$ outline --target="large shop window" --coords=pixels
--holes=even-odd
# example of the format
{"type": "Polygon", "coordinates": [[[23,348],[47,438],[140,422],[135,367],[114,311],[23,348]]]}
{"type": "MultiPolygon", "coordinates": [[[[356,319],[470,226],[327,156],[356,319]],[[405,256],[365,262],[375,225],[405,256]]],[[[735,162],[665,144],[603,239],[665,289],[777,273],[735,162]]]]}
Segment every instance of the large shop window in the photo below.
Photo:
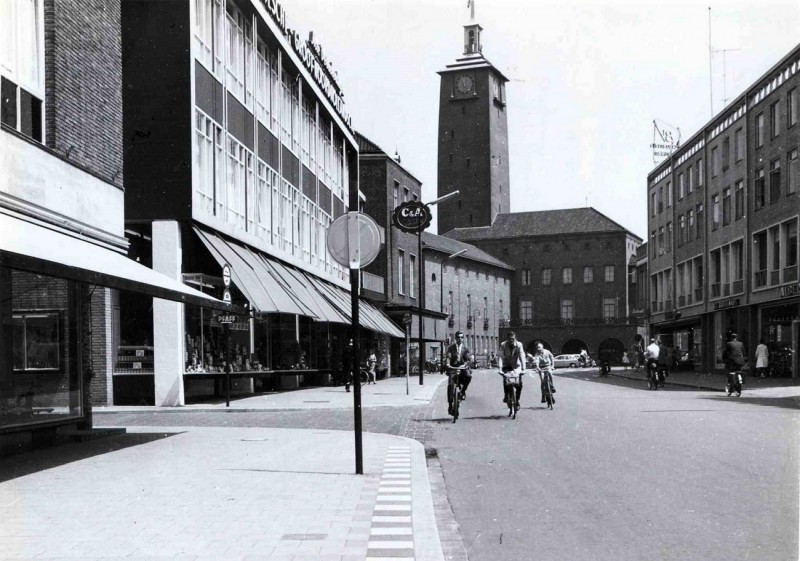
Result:
{"type": "Polygon", "coordinates": [[[0,266],[0,324],[11,328],[0,330],[0,429],[79,416],[81,412],[81,383],[78,366],[81,362],[77,355],[82,347],[81,341],[85,335],[75,326],[76,311],[80,309],[82,314],[91,314],[92,310],[88,303],[77,296],[78,283],[66,280],[0,266]]]}

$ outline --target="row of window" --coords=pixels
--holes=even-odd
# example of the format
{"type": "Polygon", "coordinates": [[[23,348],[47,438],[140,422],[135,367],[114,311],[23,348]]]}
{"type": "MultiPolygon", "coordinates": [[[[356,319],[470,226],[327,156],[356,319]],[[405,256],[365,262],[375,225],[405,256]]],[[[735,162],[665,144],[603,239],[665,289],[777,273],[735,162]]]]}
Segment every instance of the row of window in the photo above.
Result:
{"type": "Polygon", "coordinates": [[[393,182],[393,204],[392,209],[397,208],[401,204],[412,200],[417,201],[419,196],[415,193],[411,193],[408,187],[402,186],[399,181],[395,180],[393,182]]]}
{"type": "MultiPolygon", "coordinates": [[[[571,320],[577,317],[575,302],[573,298],[559,297],[559,316],[561,320],[571,320]]],[[[618,317],[618,301],[616,297],[602,297],[602,315],[603,319],[612,319],[618,317]]],[[[519,304],[519,319],[523,322],[534,322],[534,314],[533,301],[529,299],[520,299],[519,304]]]]}
{"type": "MultiPolygon", "coordinates": [[[[781,170],[781,159],[777,158],[769,162],[769,182],[767,186],[764,167],[757,169],[754,174],[754,209],[757,210],[769,204],[773,204],[779,201],[782,195],[781,170]]],[[[800,190],[800,161],[798,157],[798,149],[796,147],[787,152],[787,171],[786,196],[791,195],[800,190]]]]}
{"type": "MultiPolygon", "coordinates": [[[[416,264],[417,260],[417,256],[413,254],[409,254],[408,265],[408,294],[413,300],[417,297],[415,285],[417,272],[416,264]]],[[[406,293],[405,273],[406,269],[406,252],[401,249],[398,252],[398,267],[397,271],[398,289],[398,294],[405,295],[406,293]]]]}
{"type": "MultiPolygon", "coordinates": [[[[753,234],[752,245],[753,289],[765,288],[798,281],[798,263],[800,259],[798,240],[798,218],[793,218],[753,234]]],[[[709,298],[722,298],[744,292],[745,264],[746,260],[744,240],[739,239],[709,251],[709,298]]],[[[704,300],[703,257],[696,257],[677,265],[676,290],[678,307],[695,304],[704,300]]],[[[650,287],[654,312],[672,309],[672,270],[668,269],[651,275],[650,287]]]]}
{"type": "Polygon", "coordinates": [[[221,0],[195,0],[195,34],[196,56],[227,88],[269,130],[311,170],[342,199],[346,198],[347,180],[344,164],[344,140],[332,132],[332,121],[320,111],[314,98],[304,97],[299,75],[293,76],[283,68],[282,52],[268,46],[242,12],[229,0],[226,4],[224,15],[221,0]]]}
{"type": "MultiPolygon", "coordinates": [[[[573,284],[573,267],[563,267],[561,271],[561,279],[562,285],[569,285],[573,284]]],[[[552,286],[552,268],[546,267],[541,269],[541,286],[552,286]]],[[[583,266],[583,284],[591,284],[594,282],[594,266],[583,266]]],[[[520,274],[521,286],[529,286],[532,284],[532,269],[521,269],[520,274]]],[[[606,265],[604,268],[604,279],[606,283],[614,282],[615,278],[615,265],[606,265]]]]}
{"type": "MultiPolygon", "coordinates": [[[[744,180],[738,180],[733,186],[724,188],[721,194],[717,193],[711,196],[711,227],[713,231],[745,216],[745,197],[744,180]]],[[[754,205],[755,211],[769,204],[773,204],[779,201],[782,195],[781,159],[778,158],[769,163],[769,183],[767,184],[764,167],[755,171],[754,192],[754,205]]],[[[699,202],[694,209],[688,209],[685,214],[678,215],[678,229],[676,243],[680,247],[692,240],[701,238],[705,225],[703,221],[703,204],[699,202]]],[[[787,153],[786,196],[792,195],[800,190],[800,161],[797,148],[793,148],[787,153]]],[[[651,232],[651,256],[662,255],[671,251],[671,221],[665,226],[651,232]]]]}
{"type": "MultiPolygon", "coordinates": [[[[785,103],[787,128],[790,128],[797,124],[800,113],[800,95],[797,88],[793,88],[792,90],[788,91],[785,100],[780,100],[773,102],[770,106],[768,111],[769,121],[769,134],[771,139],[779,136],[781,127],[781,105],[785,103]]],[[[755,122],[755,143],[757,149],[764,145],[767,131],[765,114],[763,112],[756,115],[755,122]]]]}
{"type": "Polygon", "coordinates": [[[195,194],[198,207],[211,215],[215,215],[240,230],[250,232],[273,247],[306,263],[342,278],[344,274],[343,268],[331,259],[326,248],[327,229],[332,221],[331,216],[231,135],[224,132],[222,127],[198,109],[196,113],[196,136],[195,194]]]}
{"type": "MultiPolygon", "coordinates": [[[[716,177],[730,166],[732,157],[734,162],[739,162],[744,159],[746,151],[746,140],[743,127],[739,127],[733,133],[733,154],[731,154],[731,139],[727,135],[722,141],[721,145],[712,147],[710,155],[711,163],[711,176],[716,177]]],[[[769,138],[777,138],[780,134],[782,119],[781,104],[785,106],[787,129],[796,125],[800,116],[800,92],[795,88],[787,92],[785,100],[777,100],[769,107],[769,138]]],[[[703,187],[704,169],[702,159],[698,159],[694,164],[687,166],[686,172],[680,172],[677,176],[677,199],[681,200],[696,189],[703,187]]],[[[654,217],[673,205],[671,181],[650,194],[650,214],[654,217]]],[[[755,148],[763,147],[767,132],[766,115],[762,112],[755,117],[755,148]]],[[[789,193],[797,191],[797,149],[790,151],[788,161],[795,162],[794,174],[795,180],[789,182],[789,193]]],[[[764,169],[760,170],[762,183],[761,195],[755,199],[764,207],[763,183],[764,169]]],[[[774,164],[779,175],[780,163],[778,159],[770,163],[770,173],[772,173],[774,164]]],[[[757,186],[759,177],[757,172],[756,180],[757,186]]]]}

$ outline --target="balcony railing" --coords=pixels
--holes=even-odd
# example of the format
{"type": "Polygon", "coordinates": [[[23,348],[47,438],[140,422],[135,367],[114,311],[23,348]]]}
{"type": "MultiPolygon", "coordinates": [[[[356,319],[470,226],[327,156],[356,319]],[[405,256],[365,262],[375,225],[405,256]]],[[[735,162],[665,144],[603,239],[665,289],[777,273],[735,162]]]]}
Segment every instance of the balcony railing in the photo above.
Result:
{"type": "Polygon", "coordinates": [[[735,294],[742,293],[744,290],[744,283],[743,279],[741,279],[733,282],[733,286],[732,293],[735,294]]]}
{"type": "Polygon", "coordinates": [[[721,293],[721,284],[719,283],[715,283],[711,284],[711,297],[713,298],[720,297],[721,293]]]}
{"type": "Polygon", "coordinates": [[[586,317],[564,318],[530,319],[524,318],[512,318],[508,320],[499,320],[500,327],[513,328],[532,327],[536,328],[551,327],[569,327],[580,326],[587,327],[610,326],[623,326],[638,325],[641,318],[634,316],[625,316],[623,317],[586,317]]]}
{"type": "Polygon", "coordinates": [[[694,289],[694,298],[696,302],[699,302],[703,300],[703,287],[699,287],[694,289]]]}
{"type": "Polygon", "coordinates": [[[729,296],[731,293],[731,287],[730,283],[725,283],[723,286],[723,296],[729,296]]]}
{"type": "Polygon", "coordinates": [[[686,305],[692,305],[693,303],[693,295],[690,293],[686,295],[686,305]]]}
{"type": "Polygon", "coordinates": [[[673,310],[673,300],[671,299],[667,299],[665,302],[665,310],[668,312],[673,310]]]}
{"type": "Polygon", "coordinates": [[[652,301],[651,304],[651,309],[655,312],[657,312],[659,309],[659,302],[657,301],[652,301]]]}
{"type": "Polygon", "coordinates": [[[780,270],[774,270],[770,272],[770,285],[774,286],[775,285],[780,284],[780,270]]]}
{"type": "Polygon", "coordinates": [[[796,264],[795,266],[784,268],[783,273],[784,278],[784,282],[792,282],[798,280],[798,267],[796,264]]]}
{"type": "Polygon", "coordinates": [[[682,307],[686,305],[686,297],[685,295],[681,295],[679,296],[678,297],[678,307],[682,307]]]}
{"type": "Polygon", "coordinates": [[[754,284],[756,288],[760,288],[766,286],[767,280],[767,270],[761,270],[754,273],[754,284]]]}

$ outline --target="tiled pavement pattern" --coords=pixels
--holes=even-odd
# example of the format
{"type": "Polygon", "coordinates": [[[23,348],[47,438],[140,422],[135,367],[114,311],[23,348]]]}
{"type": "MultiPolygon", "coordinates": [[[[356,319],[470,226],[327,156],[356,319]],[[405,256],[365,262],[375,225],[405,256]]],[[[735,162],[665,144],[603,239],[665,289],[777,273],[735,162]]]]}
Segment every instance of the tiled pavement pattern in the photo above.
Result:
{"type": "Polygon", "coordinates": [[[367,553],[367,561],[415,561],[412,516],[411,452],[409,446],[391,446],[387,451],[374,508],[367,553]]]}

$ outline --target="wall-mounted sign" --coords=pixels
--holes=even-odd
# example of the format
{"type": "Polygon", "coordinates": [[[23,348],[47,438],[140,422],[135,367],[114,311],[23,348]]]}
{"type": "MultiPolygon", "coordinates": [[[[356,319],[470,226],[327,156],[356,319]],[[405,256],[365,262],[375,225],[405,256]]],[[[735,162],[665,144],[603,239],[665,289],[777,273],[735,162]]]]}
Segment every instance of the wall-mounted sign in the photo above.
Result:
{"type": "Polygon", "coordinates": [[[261,3],[289,41],[293,48],[337,112],[348,127],[352,129],[352,118],[346,109],[341,91],[329,68],[330,64],[325,59],[322,53],[322,48],[310,38],[304,42],[298,31],[288,28],[286,12],[282,5],[276,0],[261,0],[261,3]]]}
{"type": "Polygon", "coordinates": [[[730,298],[730,299],[719,301],[714,303],[714,309],[717,310],[738,306],[740,303],[740,298],[730,298]]]}
{"type": "Polygon", "coordinates": [[[230,287],[231,279],[231,266],[226,263],[222,268],[222,275],[223,285],[226,289],[230,287]]]}
{"type": "Polygon", "coordinates": [[[228,304],[232,303],[232,299],[230,291],[230,289],[226,288],[223,291],[223,299],[222,297],[223,302],[228,303],[228,304]]]}
{"type": "Polygon", "coordinates": [[[239,317],[233,314],[227,314],[225,315],[218,315],[213,317],[216,323],[222,324],[226,324],[235,323],[239,317]]]}
{"type": "Polygon", "coordinates": [[[780,297],[782,298],[796,296],[800,295],[800,283],[796,284],[782,286],[780,290],[780,297]]]}
{"type": "Polygon", "coordinates": [[[398,206],[393,213],[393,224],[402,231],[409,233],[417,233],[423,231],[430,225],[432,218],[432,214],[429,206],[417,201],[408,201],[398,206]]]}

